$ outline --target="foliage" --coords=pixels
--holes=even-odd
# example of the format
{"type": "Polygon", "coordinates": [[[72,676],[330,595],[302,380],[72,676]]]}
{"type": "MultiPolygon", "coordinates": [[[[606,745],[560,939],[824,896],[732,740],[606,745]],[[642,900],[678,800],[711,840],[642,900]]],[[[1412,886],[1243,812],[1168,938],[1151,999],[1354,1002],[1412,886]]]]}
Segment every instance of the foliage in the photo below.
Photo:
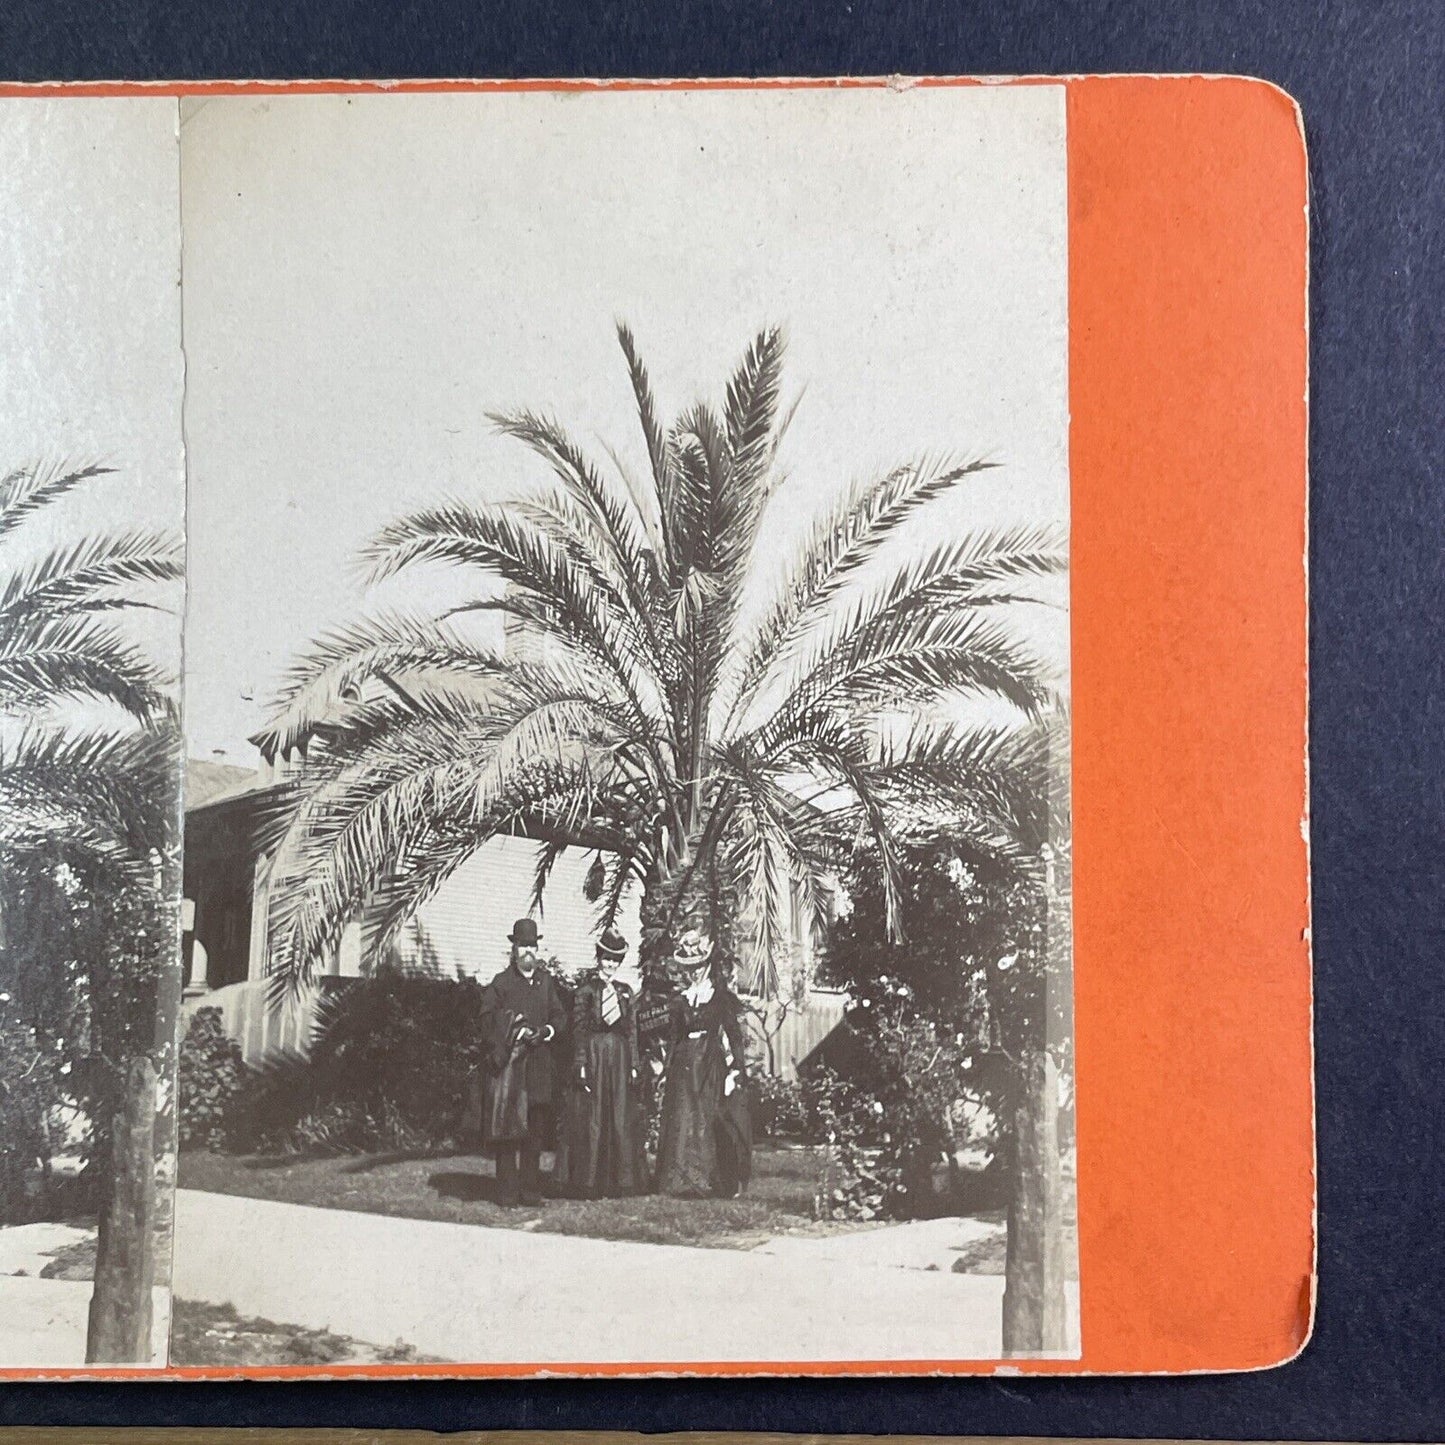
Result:
{"type": "Polygon", "coordinates": [[[546,480],[505,501],[448,500],[391,522],[366,551],[374,582],[436,562],[469,570],[478,578],[471,600],[441,619],[381,614],[324,637],[294,663],[261,742],[265,753],[305,759],[273,822],[273,937],[281,987],[298,990],[356,916],[375,951],[489,837],[520,832],[538,839],[537,895],[566,847],[594,853],[587,886],[605,924],[630,886],[642,887],[642,966],[653,970],[683,922],[705,921],[755,993],[772,994],[789,960],[796,912],[818,933],[827,918],[832,880],[857,838],[872,840],[892,931],[898,923],[896,860],[912,833],[930,834],[944,817],[993,855],[1031,855],[1045,832],[1048,682],[1017,626],[1020,609],[1044,601],[1037,586],[1065,568],[1063,535],[1027,524],[959,533],[900,552],[889,545],[911,528],[921,537],[929,507],[984,473],[987,463],[963,457],[920,458],[858,482],[824,510],[784,576],[755,606],[754,547],[783,474],[778,460],[791,409],[782,405],[783,336],[764,330],[729,378],[721,404],[698,403],[665,423],[630,331],[618,333],[640,418],[647,470],[599,465],[551,418],[521,409],[493,416],[498,432],[529,450],[546,480]],[[970,724],[939,706],[963,695],[990,697],[998,724],[970,724]],[[507,648],[485,641],[478,620],[502,616],[507,648]]]}
{"type": "Polygon", "coordinates": [[[357,1152],[380,1149],[417,1149],[438,1146],[453,1137],[473,1068],[479,1061],[480,988],[474,981],[422,978],[386,973],[373,978],[349,980],[329,998],[308,1058],[288,1061],[251,1076],[239,1102],[230,1137],[233,1147],[291,1149],[310,1152],[357,1152]]]}
{"type": "Polygon", "coordinates": [[[61,1205],[51,1186],[49,1162],[57,1152],[77,1153],[87,1171],[104,1147],[103,1126],[115,1109],[127,1059],[156,1050],[158,996],[173,954],[172,911],[153,886],[143,885],[108,856],[90,851],[84,840],[58,839],[11,855],[0,875],[0,909],[6,945],[0,951],[0,1102],[8,1210],[15,1207],[14,1181],[24,1174],[31,1209],[54,1213],[61,1205]]]}
{"type": "Polygon", "coordinates": [[[240,1048],[223,1030],[219,1008],[199,1008],[191,1018],[179,1052],[177,1088],[178,1100],[178,1146],[218,1151],[226,1145],[237,1118],[246,1083],[246,1072],[240,1048]]]}
{"type": "Polygon", "coordinates": [[[810,1138],[809,1119],[802,1086],[795,1080],[788,1080],[765,1071],[754,1071],[750,1077],[754,1129],[759,1136],[771,1139],[803,1140],[810,1138]]]}
{"type": "Polygon", "coordinates": [[[52,1118],[56,1100],[63,1096],[64,1082],[55,1054],[45,1048],[33,1027],[13,1015],[7,1000],[0,1004],[0,1102],[0,1227],[44,1216],[53,1153],[52,1118]]]}
{"type": "MultiPolygon", "coordinates": [[[[0,567],[0,711],[8,721],[0,742],[0,1162],[2,1209],[47,1208],[50,1158],[63,1142],[90,1162],[101,1152],[127,1061],[139,1052],[164,1053],[156,1028],[161,974],[175,952],[175,918],[168,901],[178,868],[178,733],[170,694],[174,681],[126,637],[123,623],[139,609],[155,608],[182,575],[182,549],[178,538],[133,533],[100,535],[37,551],[34,545],[0,567]]],[[[32,521],[60,528],[45,511],[73,491],[101,482],[110,469],[91,466],[67,469],[17,468],[0,477],[0,546],[43,537],[32,521]]]]}
{"type": "MultiPolygon", "coordinates": [[[[174,839],[176,809],[174,775],[178,741],[169,689],[174,681],[126,637],[114,619],[156,605],[152,593],[184,576],[180,539],[138,533],[98,536],[59,546],[0,572],[0,712],[22,723],[0,743],[0,850],[11,856],[42,848],[57,836],[145,879],[174,839]],[[82,732],[56,721],[56,708],[75,703],[106,707],[124,721],[82,732]]],[[[93,466],[71,469],[18,468],[0,478],[0,543],[10,538],[61,498],[110,474],[108,468],[93,466]]]]}
{"type": "Polygon", "coordinates": [[[852,911],[838,923],[824,970],[828,980],[849,990],[851,1002],[842,1036],[829,1043],[826,1068],[809,1082],[810,1108],[838,1151],[843,1182],[834,1207],[901,1214],[924,1214],[935,1206],[935,1172],[942,1172],[954,1191],[962,1184],[956,1158],[966,1145],[994,1162],[1007,1157],[1014,1071],[1011,1063],[1024,1043],[1044,1028],[1063,1063],[1068,1064],[1067,981],[1059,972],[1067,951],[1067,884],[1056,876],[1052,890],[1037,875],[972,856],[959,844],[942,841],[910,852],[900,872],[907,936],[895,944],[888,937],[882,886],[866,855],[860,855],[848,877],[852,911]]]}
{"type": "Polygon", "coordinates": [[[809,1134],[826,1146],[826,1165],[819,1192],[817,1212],[820,1218],[873,1220],[883,1214],[895,1193],[893,1172],[883,1160],[882,1105],[845,1076],[825,1067],[811,1074],[802,1087],[809,1134]]]}

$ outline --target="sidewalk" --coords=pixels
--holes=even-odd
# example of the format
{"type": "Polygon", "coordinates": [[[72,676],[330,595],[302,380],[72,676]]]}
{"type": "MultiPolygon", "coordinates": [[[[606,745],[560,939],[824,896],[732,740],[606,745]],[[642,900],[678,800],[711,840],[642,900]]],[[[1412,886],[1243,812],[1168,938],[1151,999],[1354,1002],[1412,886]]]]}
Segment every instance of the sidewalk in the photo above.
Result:
{"type": "MultiPolygon", "coordinates": [[[[0,1278],[0,1368],[64,1368],[84,1365],[88,1315],[92,1286],[90,1282],[8,1276],[0,1278]]],[[[152,1361],[136,1363],[160,1368],[164,1364],[169,1330],[169,1294],[164,1288],[153,1291],[152,1361]]]]}
{"type": "Polygon", "coordinates": [[[755,1253],[845,1267],[871,1266],[948,1272],[969,1246],[1004,1235],[1005,1225],[968,1217],[945,1217],[822,1236],[790,1235],[777,1237],[756,1247],[755,1253]]]}
{"type": "MultiPolygon", "coordinates": [[[[232,1306],[241,1314],[323,1329],[384,1345],[399,1341],[449,1361],[494,1364],[667,1364],[902,1360],[926,1363],[999,1357],[1003,1279],[906,1267],[792,1247],[821,1241],[778,1241],[775,1253],[621,1242],[374,1215],[183,1190],[177,1192],[175,1296],[232,1306]]],[[[869,1231],[878,1252],[888,1231],[869,1231]]]]}
{"type": "Polygon", "coordinates": [[[35,1222],[0,1228],[0,1276],[27,1275],[37,1277],[59,1251],[94,1237],[95,1229],[54,1222],[35,1222]]]}

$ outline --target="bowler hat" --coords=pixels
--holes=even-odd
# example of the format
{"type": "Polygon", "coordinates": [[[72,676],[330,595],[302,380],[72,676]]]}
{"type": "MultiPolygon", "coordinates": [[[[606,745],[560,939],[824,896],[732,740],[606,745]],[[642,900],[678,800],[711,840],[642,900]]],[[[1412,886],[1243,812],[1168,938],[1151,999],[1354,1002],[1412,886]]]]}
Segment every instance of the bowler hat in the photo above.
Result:
{"type": "Polygon", "coordinates": [[[596,950],[599,957],[614,960],[622,960],[626,955],[629,946],[623,935],[616,928],[609,928],[603,932],[598,940],[596,950]]]}
{"type": "Polygon", "coordinates": [[[516,921],[509,936],[509,940],[515,947],[536,947],[540,939],[540,934],[535,920],[528,918],[523,918],[516,921]]]}

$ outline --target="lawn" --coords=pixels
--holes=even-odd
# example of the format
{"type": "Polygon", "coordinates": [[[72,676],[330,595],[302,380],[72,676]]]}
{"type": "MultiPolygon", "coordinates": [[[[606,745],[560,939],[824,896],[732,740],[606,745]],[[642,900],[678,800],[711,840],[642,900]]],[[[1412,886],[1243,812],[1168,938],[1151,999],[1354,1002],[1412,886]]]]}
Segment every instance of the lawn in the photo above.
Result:
{"type": "Polygon", "coordinates": [[[382,1348],[326,1331],[239,1316],[232,1308],[182,1300],[173,1303],[170,1364],[181,1366],[281,1366],[371,1363],[419,1363],[429,1360],[402,1342],[382,1348]]]}
{"type": "Polygon", "coordinates": [[[397,1216],[621,1240],[746,1249],[781,1234],[832,1233],[866,1226],[815,1219],[815,1203],[823,1161],[822,1150],[807,1146],[761,1146],[754,1151],[754,1175],[745,1195],[733,1200],[678,1200],[656,1195],[616,1200],[549,1199],[538,1207],[505,1208],[496,1203],[491,1161],[481,1156],[461,1154],[337,1156],[232,1156],[192,1152],[181,1155],[179,1181],[182,1188],[397,1216]]]}

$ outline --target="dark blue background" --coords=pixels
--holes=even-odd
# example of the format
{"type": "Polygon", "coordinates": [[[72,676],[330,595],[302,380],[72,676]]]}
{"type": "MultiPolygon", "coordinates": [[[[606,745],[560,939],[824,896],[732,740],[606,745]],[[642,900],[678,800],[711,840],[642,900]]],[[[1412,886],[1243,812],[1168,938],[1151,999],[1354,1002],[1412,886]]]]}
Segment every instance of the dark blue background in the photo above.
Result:
{"type": "Polygon", "coordinates": [[[1442,886],[1445,475],[1442,256],[1445,232],[1445,4],[1352,4],[1253,0],[955,4],[891,0],[763,5],[527,3],[232,4],[8,0],[0,21],[0,76],[13,79],[926,73],[1237,72],[1270,78],[1301,101],[1309,138],[1313,194],[1311,506],[1314,876],[1321,1179],[1321,1285],[1316,1337],[1297,1363],[1253,1376],[1070,1382],[794,1382],[0,1387],[0,1423],[408,1426],[438,1429],[532,1427],[1402,1439],[1445,1439],[1445,1109],[1445,890],[1442,886]]]}

